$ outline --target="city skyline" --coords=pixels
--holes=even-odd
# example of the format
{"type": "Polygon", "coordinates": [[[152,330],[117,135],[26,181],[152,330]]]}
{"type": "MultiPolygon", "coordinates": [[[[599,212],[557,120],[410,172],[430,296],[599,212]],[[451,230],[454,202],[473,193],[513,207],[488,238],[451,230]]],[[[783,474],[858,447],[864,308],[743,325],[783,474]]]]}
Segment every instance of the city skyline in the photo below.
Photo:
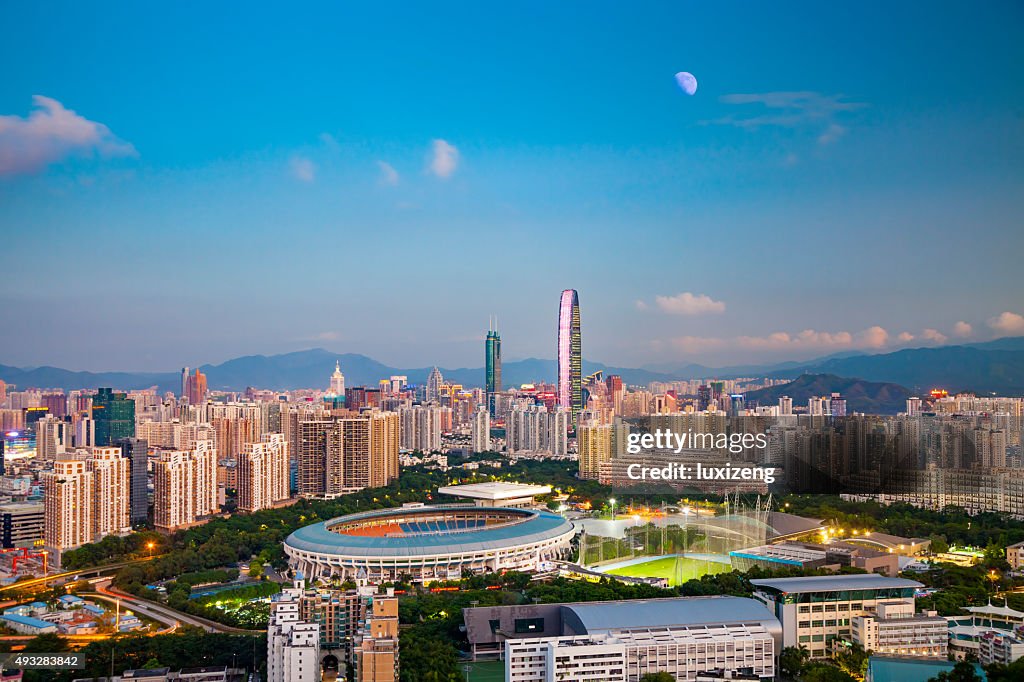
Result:
{"type": "Polygon", "coordinates": [[[268,22],[263,8],[230,20],[239,30],[228,38],[201,28],[229,18],[218,8],[197,24],[190,8],[120,7],[100,15],[72,4],[56,15],[33,6],[5,7],[0,55],[16,64],[0,97],[0,221],[8,227],[0,305],[17,313],[17,329],[0,344],[0,363],[19,366],[149,370],[320,346],[363,353],[397,366],[465,366],[479,356],[480,320],[497,311],[506,340],[506,358],[551,357],[551,322],[540,302],[570,285],[587,299],[588,356],[615,366],[687,361],[724,365],[986,339],[1024,333],[1024,314],[1013,284],[1023,237],[1017,226],[1021,195],[1024,97],[1012,84],[1024,54],[1015,33],[1023,10],[1010,2],[969,9],[946,3],[924,16],[910,8],[885,8],[887,21],[863,24],[864,8],[825,7],[811,20],[799,6],[743,7],[743,27],[731,19],[737,7],[683,7],[665,3],[639,9],[611,6],[583,17],[570,6],[541,8],[543,22],[516,10],[453,5],[394,14],[386,8],[306,8],[268,22]],[[365,282],[374,294],[315,301],[299,292],[336,289],[345,282],[365,282]],[[673,75],[685,69],[701,81],[693,97],[679,90],[673,75]],[[458,315],[439,314],[440,300],[454,302],[458,315]]]}

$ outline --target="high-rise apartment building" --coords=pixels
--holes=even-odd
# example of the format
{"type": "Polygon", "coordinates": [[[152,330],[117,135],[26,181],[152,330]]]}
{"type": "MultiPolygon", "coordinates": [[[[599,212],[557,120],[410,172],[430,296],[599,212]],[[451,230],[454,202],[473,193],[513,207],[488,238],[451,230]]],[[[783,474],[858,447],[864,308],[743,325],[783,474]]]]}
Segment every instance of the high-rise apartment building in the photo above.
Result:
{"type": "Polygon", "coordinates": [[[320,624],[300,620],[299,604],[293,601],[274,604],[268,627],[267,644],[267,682],[318,682],[321,678],[320,649],[320,624]]]}
{"type": "Polygon", "coordinates": [[[610,460],[612,455],[612,444],[613,426],[609,424],[581,424],[577,430],[577,437],[579,456],[579,478],[589,480],[595,480],[599,478],[601,464],[610,460]]]}
{"type": "Polygon", "coordinates": [[[577,290],[567,289],[562,292],[560,300],[558,323],[557,354],[557,404],[570,411],[570,420],[575,426],[578,414],[583,408],[582,383],[582,354],[580,308],[577,290]]]}
{"type": "Polygon", "coordinates": [[[399,667],[399,636],[398,601],[391,591],[388,596],[378,595],[373,596],[363,631],[357,639],[354,655],[355,677],[358,682],[394,682],[398,679],[399,667]]]}
{"type": "Polygon", "coordinates": [[[487,402],[488,410],[491,416],[496,416],[496,394],[502,391],[502,377],[501,339],[497,329],[490,329],[485,340],[485,389],[487,396],[487,402]]]}
{"type": "Polygon", "coordinates": [[[96,445],[95,440],[95,421],[90,417],[80,417],[74,424],[73,445],[76,447],[91,447],[96,445]]]}
{"type": "Polygon", "coordinates": [[[52,460],[63,454],[72,445],[71,432],[71,423],[55,417],[51,415],[47,415],[36,422],[35,430],[36,434],[36,456],[45,460],[52,460]]]}
{"type": "Polygon", "coordinates": [[[245,445],[238,461],[238,507],[240,511],[251,512],[272,507],[289,497],[289,467],[288,444],[282,434],[265,434],[259,443],[250,443],[245,445]]]}
{"type": "Polygon", "coordinates": [[[490,414],[486,406],[482,405],[478,405],[472,417],[472,429],[471,433],[472,451],[476,453],[491,451],[490,428],[490,414]]]}
{"type": "Polygon", "coordinates": [[[123,534],[131,531],[130,507],[131,479],[131,461],[122,456],[121,447],[95,447],[86,461],[86,468],[92,475],[92,534],[94,538],[101,538],[110,534],[123,534]]]}
{"type": "Polygon", "coordinates": [[[443,421],[446,414],[450,423],[451,408],[431,404],[400,408],[398,412],[400,420],[400,447],[409,450],[417,450],[428,453],[437,451],[441,449],[443,421]]]}
{"type": "Polygon", "coordinates": [[[131,438],[135,436],[135,411],[136,403],[123,392],[115,392],[110,388],[100,388],[93,398],[92,405],[92,412],[95,425],[95,441],[97,446],[106,447],[113,445],[119,440],[125,438],[131,438]]]}
{"type": "Polygon", "coordinates": [[[556,405],[550,413],[545,405],[524,405],[515,404],[506,416],[506,449],[511,454],[518,452],[546,453],[556,456],[564,456],[567,452],[567,436],[570,414],[569,410],[556,405]]]}
{"type": "Polygon", "coordinates": [[[63,552],[93,541],[93,507],[94,503],[93,482],[93,473],[89,471],[84,460],[55,460],[52,471],[41,473],[44,493],[44,544],[53,555],[52,562],[57,565],[63,552]]]}
{"type": "Polygon", "coordinates": [[[216,451],[211,441],[196,441],[188,451],[163,451],[154,462],[154,524],[157,530],[168,532],[194,525],[201,519],[218,511],[217,498],[217,466],[216,451]]]}
{"type": "Polygon", "coordinates": [[[332,497],[369,487],[385,486],[398,476],[398,462],[400,423],[398,413],[370,411],[356,416],[321,418],[302,421],[297,425],[299,449],[297,453],[297,488],[300,496],[313,497],[332,497]]]}

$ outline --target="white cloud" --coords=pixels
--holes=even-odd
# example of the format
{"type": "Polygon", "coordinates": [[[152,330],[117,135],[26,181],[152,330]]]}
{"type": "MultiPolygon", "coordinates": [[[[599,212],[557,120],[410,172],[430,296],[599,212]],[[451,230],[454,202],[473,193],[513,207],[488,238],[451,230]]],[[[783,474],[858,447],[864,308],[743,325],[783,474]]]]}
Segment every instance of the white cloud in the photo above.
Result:
{"type": "Polygon", "coordinates": [[[1009,311],[1005,311],[999,315],[988,320],[987,322],[988,326],[1001,335],[1009,335],[1024,334],[1024,316],[1009,311]]]}
{"type": "Polygon", "coordinates": [[[66,108],[57,100],[36,94],[33,98],[34,109],[24,118],[14,115],[0,116],[0,176],[39,172],[49,165],[73,156],[86,156],[97,155],[103,157],[137,156],[137,152],[131,144],[118,138],[103,124],[89,120],[66,108]]]}
{"type": "Polygon", "coordinates": [[[642,300],[637,300],[635,303],[635,307],[639,310],[647,310],[648,306],[646,302],[642,300]]]}
{"type": "Polygon", "coordinates": [[[381,172],[381,183],[387,185],[393,186],[399,184],[400,176],[395,168],[385,161],[380,160],[376,162],[381,172]]]}
{"type": "Polygon", "coordinates": [[[810,329],[792,335],[786,332],[776,332],[763,337],[749,336],[739,336],[737,342],[740,347],[752,349],[775,349],[798,348],[828,349],[851,348],[854,343],[854,336],[850,333],[845,331],[835,332],[823,332],[810,329]]]}
{"type": "Polygon", "coordinates": [[[443,179],[450,177],[455,171],[457,167],[459,159],[459,153],[457,148],[446,141],[442,139],[435,139],[432,143],[432,158],[430,164],[430,171],[436,176],[443,179]]]}
{"type": "Polygon", "coordinates": [[[289,170],[293,177],[303,182],[309,183],[315,181],[316,169],[315,165],[310,159],[300,156],[293,156],[289,162],[289,170]]]}
{"type": "Polygon", "coordinates": [[[726,306],[724,302],[714,300],[703,294],[696,295],[689,292],[683,292],[673,296],[656,296],[655,303],[659,309],[666,313],[678,315],[694,315],[724,312],[726,306]]]}
{"type": "Polygon", "coordinates": [[[831,144],[846,134],[847,128],[836,123],[832,123],[821,133],[817,139],[818,143],[823,146],[831,144]]]}
{"type": "Polygon", "coordinates": [[[887,345],[889,336],[888,332],[880,326],[875,325],[859,333],[857,337],[858,345],[864,348],[881,348],[887,345]]]}
{"type": "Polygon", "coordinates": [[[964,321],[958,321],[953,328],[953,335],[960,337],[970,337],[973,333],[973,329],[971,325],[964,321]]]}
{"type": "Polygon", "coordinates": [[[902,332],[897,336],[897,340],[901,343],[908,343],[914,340],[914,335],[908,332],[902,332]]]}
{"type": "MultiPolygon", "coordinates": [[[[873,326],[854,334],[847,331],[828,332],[808,329],[795,333],[777,332],[762,336],[753,336],[745,335],[732,338],[725,338],[686,336],[673,338],[670,342],[673,348],[689,353],[694,353],[707,350],[739,349],[747,351],[799,351],[824,352],[848,349],[863,349],[868,350],[884,348],[888,343],[891,335],[881,326],[873,326]]],[[[900,340],[906,340],[904,336],[914,337],[905,333],[900,335],[900,340]]]]}
{"type": "Polygon", "coordinates": [[[930,328],[925,328],[921,334],[921,338],[927,341],[937,344],[944,344],[948,339],[948,337],[937,330],[930,328]]]}
{"type": "Polygon", "coordinates": [[[331,133],[325,132],[319,135],[319,138],[322,144],[331,151],[337,151],[340,147],[340,145],[336,138],[331,133]]]}

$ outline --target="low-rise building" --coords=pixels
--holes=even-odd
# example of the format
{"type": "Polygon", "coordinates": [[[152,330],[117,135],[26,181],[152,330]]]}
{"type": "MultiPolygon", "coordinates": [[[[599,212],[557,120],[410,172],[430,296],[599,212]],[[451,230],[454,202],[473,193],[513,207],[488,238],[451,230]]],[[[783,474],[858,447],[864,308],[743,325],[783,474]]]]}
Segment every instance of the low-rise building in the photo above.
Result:
{"type": "Polygon", "coordinates": [[[1012,570],[1017,570],[1024,567],[1024,541],[1023,541],[1010,545],[1006,549],[1006,559],[1012,570]]]}
{"type": "Polygon", "coordinates": [[[775,674],[775,658],[781,648],[782,629],[777,619],[757,601],[740,597],[714,596],[500,607],[477,607],[464,610],[468,638],[475,656],[504,652],[507,682],[554,682],[558,680],[635,680],[648,673],[667,672],[680,680],[692,680],[707,672],[735,677],[772,678],[775,674]]]}
{"type": "Polygon", "coordinates": [[[852,639],[866,650],[888,655],[895,655],[946,658],[948,646],[948,624],[945,618],[938,616],[936,612],[915,613],[913,599],[878,603],[873,611],[852,618],[852,639]]]}
{"type": "Polygon", "coordinates": [[[880,602],[900,602],[914,606],[914,591],[924,586],[915,581],[869,573],[865,574],[762,579],[751,580],[754,590],[753,597],[769,608],[782,624],[783,636],[782,647],[806,647],[812,658],[823,658],[827,656],[832,641],[838,639],[850,640],[852,636],[852,619],[875,612],[880,602]]]}

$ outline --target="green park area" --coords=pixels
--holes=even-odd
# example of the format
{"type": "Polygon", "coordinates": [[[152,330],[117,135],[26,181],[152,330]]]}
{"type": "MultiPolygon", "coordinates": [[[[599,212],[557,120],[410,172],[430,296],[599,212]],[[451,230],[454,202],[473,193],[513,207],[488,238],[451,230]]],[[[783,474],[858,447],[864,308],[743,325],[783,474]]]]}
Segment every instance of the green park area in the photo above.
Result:
{"type": "Polygon", "coordinates": [[[633,577],[666,578],[671,586],[680,585],[690,580],[699,579],[702,575],[725,573],[732,571],[731,565],[702,559],[695,559],[683,557],[662,557],[646,562],[634,564],[609,570],[607,573],[614,575],[633,577]]]}

